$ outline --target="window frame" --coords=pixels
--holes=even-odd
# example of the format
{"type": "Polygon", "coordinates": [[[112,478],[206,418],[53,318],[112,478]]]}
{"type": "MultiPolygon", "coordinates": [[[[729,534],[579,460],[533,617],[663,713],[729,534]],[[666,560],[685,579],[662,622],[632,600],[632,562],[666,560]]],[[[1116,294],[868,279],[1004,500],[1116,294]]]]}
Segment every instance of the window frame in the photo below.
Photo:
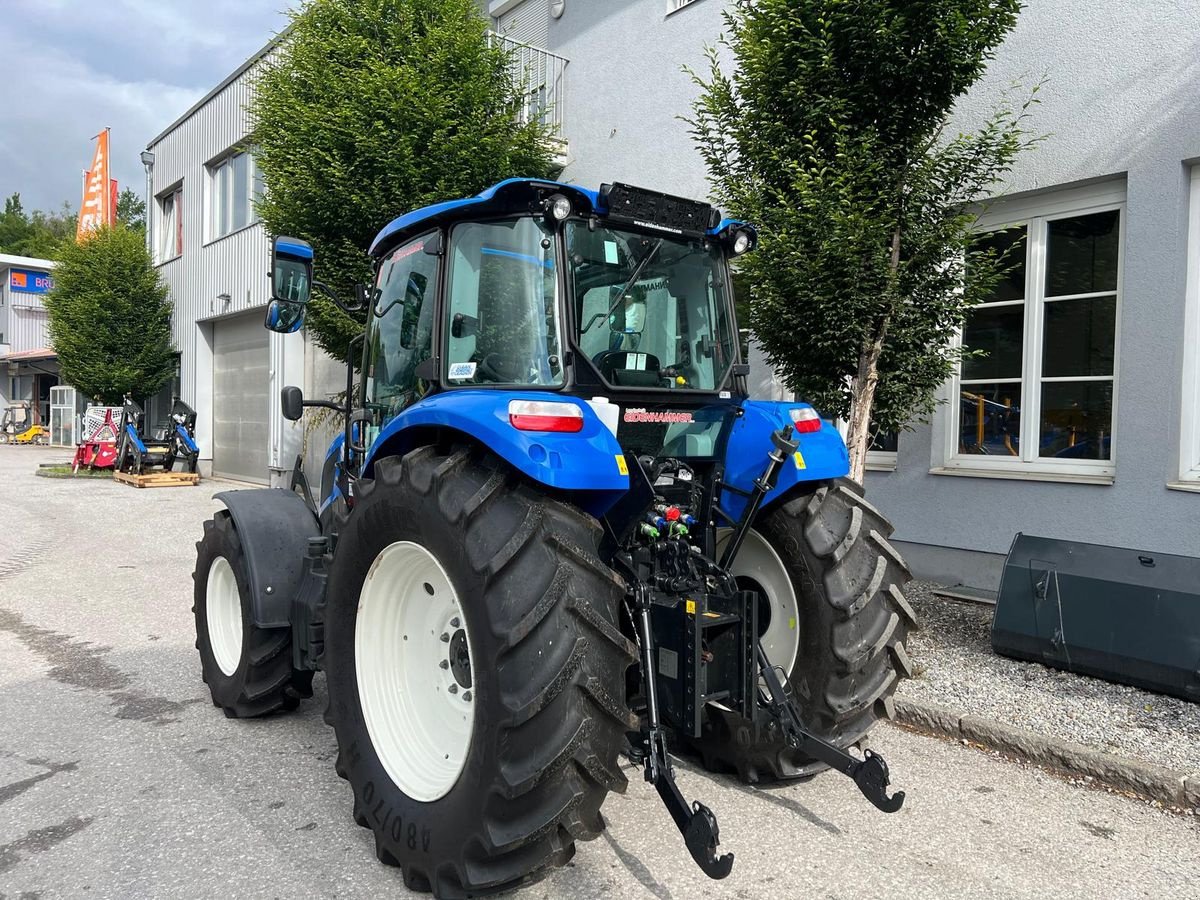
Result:
{"type": "Polygon", "coordinates": [[[1189,179],[1188,228],[1186,248],[1186,277],[1182,372],[1178,481],[1173,485],[1182,489],[1200,490],[1200,409],[1196,409],[1200,401],[1200,294],[1200,164],[1192,165],[1189,179]]]}
{"type": "Polygon", "coordinates": [[[257,165],[253,147],[243,147],[227,151],[205,165],[205,245],[211,244],[251,227],[260,221],[255,204],[257,186],[262,183],[257,165]],[[247,158],[245,210],[245,222],[235,227],[233,213],[236,202],[235,191],[235,159],[247,158]],[[228,230],[221,231],[222,223],[217,220],[222,214],[230,220],[228,230]]]}
{"type": "Polygon", "coordinates": [[[700,0],[667,0],[667,7],[666,16],[669,16],[693,5],[700,0]]]}
{"type": "MultiPolygon", "coordinates": [[[[981,233],[1021,226],[1026,226],[1026,279],[1022,341],[1020,455],[1014,458],[959,453],[962,387],[961,366],[957,366],[938,397],[945,409],[938,415],[942,433],[940,442],[935,438],[931,474],[1106,484],[1114,482],[1119,449],[1115,433],[1119,417],[1120,356],[1127,218],[1126,190],[1124,179],[1041,195],[998,202],[980,216],[975,229],[981,233]],[[1115,295],[1113,363],[1112,376],[1054,376],[1060,382],[1109,382],[1112,386],[1109,459],[1103,460],[1076,459],[1064,460],[1038,456],[1041,422],[1046,300],[1045,274],[1048,224],[1052,221],[1113,211],[1119,212],[1116,290],[1058,297],[1049,302],[1062,302],[1065,297],[1078,299],[1115,295]]],[[[955,347],[962,347],[961,328],[952,340],[955,347]]],[[[1007,380],[991,378],[988,383],[1007,380]]]]}
{"type": "Polygon", "coordinates": [[[161,265],[181,257],[183,253],[183,223],[182,214],[185,207],[183,196],[183,180],[154,197],[157,208],[155,212],[155,249],[156,264],[161,265]],[[175,237],[173,244],[175,252],[169,255],[165,254],[167,234],[166,228],[168,224],[166,206],[168,199],[172,205],[171,222],[175,237]]]}

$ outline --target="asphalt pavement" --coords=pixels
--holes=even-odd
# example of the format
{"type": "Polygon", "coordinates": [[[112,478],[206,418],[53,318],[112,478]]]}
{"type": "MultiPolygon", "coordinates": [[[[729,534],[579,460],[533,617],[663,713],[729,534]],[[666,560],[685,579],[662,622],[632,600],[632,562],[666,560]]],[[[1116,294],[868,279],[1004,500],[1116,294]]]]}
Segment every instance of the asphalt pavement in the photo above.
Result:
{"type": "MultiPolygon", "coordinates": [[[[239,486],[210,480],[197,487],[139,490],[109,481],[34,478],[37,464],[66,457],[61,449],[0,446],[0,898],[228,898],[405,896],[399,874],[375,861],[370,833],[352,823],[350,788],[333,773],[334,735],[323,723],[324,680],[298,712],[261,721],[229,721],[212,707],[200,677],[191,611],[191,570],[202,521],[220,506],[210,495],[239,486]]],[[[908,801],[897,815],[879,813],[842,777],[827,773],[809,783],[758,790],[680,764],[680,786],[718,813],[724,850],[737,854],[733,872],[726,881],[711,882],[694,866],[657,796],[632,772],[629,792],[606,802],[607,833],[579,847],[572,863],[514,894],[519,898],[695,898],[1200,897],[1200,824],[962,746],[884,726],[872,736],[908,801]]]]}

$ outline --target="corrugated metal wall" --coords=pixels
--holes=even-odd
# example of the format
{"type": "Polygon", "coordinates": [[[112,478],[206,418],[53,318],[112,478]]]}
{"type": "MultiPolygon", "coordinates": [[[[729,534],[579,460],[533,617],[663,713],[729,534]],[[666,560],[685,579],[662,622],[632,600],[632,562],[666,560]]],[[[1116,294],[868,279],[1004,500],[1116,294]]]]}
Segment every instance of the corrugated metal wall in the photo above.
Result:
{"type": "Polygon", "coordinates": [[[4,339],[13,347],[10,352],[14,352],[49,347],[48,315],[39,296],[11,291],[8,298],[9,318],[4,339]]]}
{"type": "MultiPolygon", "coordinates": [[[[183,252],[178,258],[161,264],[160,271],[168,285],[176,308],[173,324],[175,341],[180,352],[185,401],[196,400],[186,393],[195,380],[198,346],[195,322],[235,314],[267,302],[269,245],[260,223],[206,245],[204,241],[208,186],[207,164],[245,140],[250,127],[246,108],[251,99],[250,82],[256,67],[249,68],[150,148],[155,155],[153,178],[155,196],[182,182],[183,196],[183,252]],[[228,303],[216,299],[221,295],[229,295],[228,303]]],[[[155,208],[155,231],[159,230],[161,211],[155,208]]],[[[156,233],[156,245],[162,244],[156,233]]]]}
{"type": "MultiPolygon", "coordinates": [[[[252,80],[263,59],[251,64],[148,147],[155,155],[152,189],[156,199],[180,185],[183,193],[183,239],[181,256],[160,264],[159,270],[168,286],[175,309],[172,322],[174,342],[181,355],[181,395],[197,412],[197,437],[203,459],[211,459],[213,443],[213,322],[263,307],[269,299],[269,240],[262,225],[258,223],[216,240],[206,242],[210,190],[208,165],[245,142],[250,126],[247,108],[252,98],[252,80]]],[[[268,372],[270,396],[277,397],[284,378],[302,364],[303,340],[302,336],[272,337],[268,372]]],[[[272,401],[267,412],[270,429],[269,465],[286,467],[294,452],[284,434],[278,404],[272,401]]],[[[161,207],[156,202],[154,216],[155,248],[161,246],[161,207]]],[[[262,388],[255,384],[250,390],[256,394],[262,388]]]]}

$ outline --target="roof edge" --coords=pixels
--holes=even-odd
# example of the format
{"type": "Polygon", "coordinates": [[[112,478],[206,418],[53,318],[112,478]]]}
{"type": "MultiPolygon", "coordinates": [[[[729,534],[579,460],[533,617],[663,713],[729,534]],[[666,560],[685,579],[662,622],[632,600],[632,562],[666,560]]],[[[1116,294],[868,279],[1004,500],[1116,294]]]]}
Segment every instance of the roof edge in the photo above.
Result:
{"type": "Polygon", "coordinates": [[[294,26],[290,23],[286,27],[200,99],[194,103],[191,107],[150,141],[146,145],[146,150],[150,150],[186,122],[218,94],[265,56],[285,38],[294,26]]]}

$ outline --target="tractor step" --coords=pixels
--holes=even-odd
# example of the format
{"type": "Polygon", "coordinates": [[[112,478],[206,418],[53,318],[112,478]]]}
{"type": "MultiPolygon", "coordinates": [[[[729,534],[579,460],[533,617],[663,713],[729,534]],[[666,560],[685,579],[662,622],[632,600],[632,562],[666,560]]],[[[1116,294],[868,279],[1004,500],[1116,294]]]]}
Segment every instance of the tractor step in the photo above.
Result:
{"type": "Polygon", "coordinates": [[[199,473],[175,472],[153,472],[139,475],[117,471],[114,475],[114,480],[139,488],[195,486],[199,484],[200,478],[199,473]]]}

